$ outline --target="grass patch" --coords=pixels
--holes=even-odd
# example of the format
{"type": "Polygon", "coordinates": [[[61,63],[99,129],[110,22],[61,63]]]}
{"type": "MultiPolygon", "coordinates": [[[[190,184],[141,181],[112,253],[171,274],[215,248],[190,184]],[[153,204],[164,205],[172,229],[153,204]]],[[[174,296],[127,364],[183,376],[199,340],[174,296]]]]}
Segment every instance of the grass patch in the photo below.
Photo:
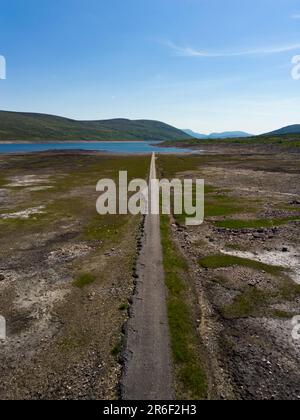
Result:
{"type": "Polygon", "coordinates": [[[232,229],[250,229],[269,228],[281,226],[287,224],[292,221],[298,221],[300,220],[299,216],[298,218],[292,217],[286,218],[269,219],[247,220],[233,220],[219,221],[215,223],[217,227],[221,228],[232,229]]]}
{"type": "MultiPolygon", "coordinates": [[[[242,212],[249,211],[249,205],[244,207],[236,205],[236,201],[232,198],[228,196],[224,195],[210,195],[206,193],[205,195],[204,208],[204,214],[205,218],[210,217],[215,217],[228,216],[238,214],[242,212]]],[[[179,215],[174,215],[177,222],[181,224],[185,224],[186,218],[196,216],[194,215],[187,215],[184,210],[183,213],[179,215]]],[[[194,185],[193,192],[193,204],[196,205],[196,190],[194,185]]],[[[209,186],[208,188],[214,188],[209,186]]]]}
{"type": "Polygon", "coordinates": [[[122,340],[119,340],[115,345],[112,350],[111,353],[112,356],[117,357],[119,356],[122,350],[123,345],[122,344],[122,340]]]}
{"type": "Polygon", "coordinates": [[[83,273],[85,274],[81,274],[73,283],[74,286],[82,289],[87,286],[95,282],[96,281],[96,277],[93,275],[89,273],[83,273]]]}
{"type": "Polygon", "coordinates": [[[258,289],[254,287],[248,287],[234,299],[233,303],[225,306],[221,308],[221,312],[224,317],[228,319],[243,318],[253,316],[268,316],[275,318],[289,319],[293,317],[294,313],[279,310],[275,310],[267,307],[273,303],[280,303],[293,300],[300,296],[300,286],[296,284],[289,278],[282,278],[275,291],[271,292],[258,289]]]}
{"type": "Polygon", "coordinates": [[[123,303],[125,304],[121,304],[119,307],[120,312],[121,311],[125,311],[129,309],[129,304],[127,303],[123,303]]]}
{"type": "Polygon", "coordinates": [[[212,185],[206,184],[205,185],[204,189],[205,193],[206,194],[210,194],[218,191],[218,189],[212,185]]]}
{"type": "MultiPolygon", "coordinates": [[[[205,184],[205,214],[204,212],[205,218],[214,217],[230,216],[242,213],[249,212],[250,208],[253,203],[248,200],[242,200],[242,198],[237,202],[237,197],[230,197],[231,189],[219,188],[211,184],[205,184]]],[[[198,156],[181,157],[175,156],[160,156],[158,163],[160,171],[163,177],[170,179],[186,172],[197,173],[199,179],[199,169],[208,162],[211,162],[212,157],[198,156]]],[[[173,214],[177,223],[184,225],[187,217],[192,217],[195,215],[187,215],[183,210],[183,214],[177,215],[173,214]]],[[[196,189],[194,184],[193,189],[193,203],[196,204],[196,189]]]]}
{"type": "Polygon", "coordinates": [[[1,176],[0,177],[0,188],[8,184],[8,181],[5,177],[1,176]]]}
{"type": "Polygon", "coordinates": [[[261,151],[262,146],[268,146],[268,151],[270,146],[273,146],[277,148],[289,149],[293,149],[297,150],[300,146],[300,134],[292,134],[278,135],[263,135],[254,137],[244,138],[218,139],[206,139],[199,141],[199,139],[191,139],[183,141],[181,140],[169,142],[165,142],[161,145],[177,146],[188,147],[193,147],[200,148],[206,145],[209,146],[215,146],[216,144],[224,146],[253,146],[251,147],[258,146],[261,151]]]}
{"type": "MultiPolygon", "coordinates": [[[[274,318],[282,318],[287,319],[292,318],[293,314],[289,312],[274,309],[269,305],[279,304],[287,302],[292,302],[300,296],[300,286],[287,276],[282,274],[282,267],[277,267],[269,266],[265,264],[256,266],[252,266],[252,260],[250,266],[248,260],[241,259],[244,261],[236,261],[239,265],[245,265],[252,268],[261,269],[277,276],[274,280],[273,286],[271,290],[263,290],[256,287],[246,285],[234,299],[231,304],[221,307],[220,311],[224,318],[230,319],[241,318],[247,318],[251,316],[262,316],[274,318]]],[[[221,277],[220,279],[213,279],[225,288],[228,284],[226,279],[221,277]]],[[[204,266],[212,266],[215,268],[217,265],[213,259],[208,265],[204,260],[204,266]]],[[[227,261],[218,266],[225,267],[234,262],[234,261],[227,261]]]]}
{"type": "Polygon", "coordinates": [[[234,204],[224,200],[224,202],[220,203],[216,201],[212,200],[211,202],[210,200],[205,202],[205,217],[211,217],[226,216],[230,215],[237,214],[243,211],[243,208],[235,205],[234,204]]]}
{"type": "Polygon", "coordinates": [[[246,318],[257,314],[258,310],[268,301],[268,293],[256,288],[249,288],[237,297],[235,299],[233,303],[222,308],[221,309],[222,314],[225,318],[229,319],[240,318],[246,318]]]}
{"type": "Polygon", "coordinates": [[[275,275],[280,275],[284,270],[284,268],[280,266],[274,266],[262,263],[254,260],[229,255],[225,255],[219,254],[221,255],[216,255],[205,257],[200,260],[200,265],[204,268],[213,269],[231,267],[236,266],[240,266],[247,267],[252,269],[264,271],[270,274],[275,275]]]}
{"type": "Polygon", "coordinates": [[[272,313],[273,317],[283,319],[291,319],[296,315],[295,313],[279,310],[273,310],[272,313]]]}
{"type": "Polygon", "coordinates": [[[168,156],[160,155],[158,161],[159,169],[162,175],[162,178],[166,177],[166,178],[170,179],[174,177],[179,173],[190,171],[197,171],[203,164],[204,160],[202,156],[193,155],[189,156],[180,156],[176,155],[172,156],[168,156]]]}
{"type": "Polygon", "coordinates": [[[117,240],[120,234],[129,221],[129,216],[121,215],[117,216],[113,215],[108,215],[102,216],[103,215],[94,214],[85,228],[83,235],[83,239],[90,241],[95,241],[99,240],[104,241],[112,241],[117,240]]]}
{"type": "Polygon", "coordinates": [[[249,249],[249,247],[241,244],[227,244],[226,247],[227,249],[237,251],[248,251],[249,249]]]}
{"type": "Polygon", "coordinates": [[[283,278],[280,285],[279,284],[278,293],[284,301],[291,301],[295,299],[296,297],[300,296],[300,285],[296,283],[291,279],[287,277],[283,278]]]}
{"type": "Polygon", "coordinates": [[[35,214],[26,219],[17,218],[13,219],[0,219],[0,225],[1,235],[5,236],[11,234],[16,234],[21,235],[35,232],[39,234],[45,226],[46,216],[45,214],[35,214]]]}
{"type": "Polygon", "coordinates": [[[184,279],[188,269],[187,264],[177,249],[171,238],[169,220],[169,216],[162,216],[161,221],[162,242],[164,255],[164,260],[165,278],[169,293],[168,296],[168,315],[171,337],[171,342],[174,360],[182,394],[186,397],[193,399],[205,399],[207,396],[207,380],[206,375],[201,358],[199,348],[199,343],[196,329],[194,324],[192,311],[186,283],[184,279]]]}

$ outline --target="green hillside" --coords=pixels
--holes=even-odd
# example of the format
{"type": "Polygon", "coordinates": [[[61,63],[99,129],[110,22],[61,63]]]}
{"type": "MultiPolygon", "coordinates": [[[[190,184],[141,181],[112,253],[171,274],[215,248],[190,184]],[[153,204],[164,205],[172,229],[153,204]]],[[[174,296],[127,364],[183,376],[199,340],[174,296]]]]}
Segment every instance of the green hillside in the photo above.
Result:
{"type": "Polygon", "coordinates": [[[183,141],[181,140],[171,142],[167,141],[160,145],[163,146],[171,146],[200,149],[207,146],[211,147],[218,146],[226,147],[227,146],[248,147],[252,148],[257,147],[263,150],[274,148],[279,148],[283,150],[291,150],[293,149],[299,152],[300,146],[300,134],[284,134],[280,135],[279,134],[275,135],[264,135],[245,138],[212,139],[191,139],[183,141]]]}
{"type": "Polygon", "coordinates": [[[79,121],[50,115],[29,113],[18,113],[14,112],[0,111],[0,141],[73,141],[77,140],[96,141],[109,141],[118,140],[122,141],[135,140],[182,140],[192,138],[185,133],[169,125],[158,121],[144,120],[139,120],[135,121],[124,119],[118,119],[94,121],[79,121]]]}
{"type": "Polygon", "coordinates": [[[269,135],[281,135],[296,134],[300,134],[300,124],[294,124],[296,125],[291,125],[277,130],[270,133],[267,134],[269,135]]]}

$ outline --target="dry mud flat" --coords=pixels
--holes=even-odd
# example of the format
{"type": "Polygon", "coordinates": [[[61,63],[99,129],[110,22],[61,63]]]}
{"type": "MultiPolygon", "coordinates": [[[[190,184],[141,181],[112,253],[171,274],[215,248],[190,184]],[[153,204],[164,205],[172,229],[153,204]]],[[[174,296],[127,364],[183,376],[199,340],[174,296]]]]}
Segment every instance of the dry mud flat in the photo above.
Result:
{"type": "Polygon", "coordinates": [[[225,399],[300,399],[300,341],[292,338],[292,318],[300,313],[300,175],[300,162],[298,154],[270,155],[251,155],[243,156],[239,154],[209,155],[183,158],[160,157],[160,168],[165,176],[204,178],[206,182],[206,222],[200,227],[185,227],[182,219],[178,217],[172,228],[173,238],[188,262],[193,283],[190,287],[195,288],[202,316],[199,322],[199,333],[205,348],[210,398],[225,399]]]}
{"type": "Polygon", "coordinates": [[[47,153],[22,156],[0,156],[0,229],[1,233],[0,262],[0,313],[7,320],[7,340],[0,343],[0,399],[113,399],[118,397],[118,386],[121,369],[118,359],[121,346],[123,324],[127,319],[127,305],[133,289],[132,270],[136,253],[136,239],[139,229],[139,217],[99,217],[95,210],[97,195],[95,187],[99,178],[116,177],[120,168],[129,169],[131,176],[145,178],[150,159],[142,157],[114,157],[74,153],[47,153]]]}

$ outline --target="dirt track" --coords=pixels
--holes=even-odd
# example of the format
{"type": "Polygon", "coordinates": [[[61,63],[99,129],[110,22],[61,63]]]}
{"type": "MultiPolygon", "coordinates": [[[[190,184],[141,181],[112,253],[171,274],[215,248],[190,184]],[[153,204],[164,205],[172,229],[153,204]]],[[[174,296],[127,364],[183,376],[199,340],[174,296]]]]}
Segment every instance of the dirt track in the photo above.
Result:
{"type": "MultiPolygon", "coordinates": [[[[172,382],[172,366],[166,300],[160,231],[160,215],[147,215],[145,221],[145,230],[143,247],[138,262],[137,270],[138,278],[135,294],[131,311],[131,317],[128,321],[124,373],[122,381],[122,398],[126,400],[169,400],[174,398],[172,382]]],[[[155,157],[153,154],[150,171],[150,180],[156,178],[155,157]]]]}

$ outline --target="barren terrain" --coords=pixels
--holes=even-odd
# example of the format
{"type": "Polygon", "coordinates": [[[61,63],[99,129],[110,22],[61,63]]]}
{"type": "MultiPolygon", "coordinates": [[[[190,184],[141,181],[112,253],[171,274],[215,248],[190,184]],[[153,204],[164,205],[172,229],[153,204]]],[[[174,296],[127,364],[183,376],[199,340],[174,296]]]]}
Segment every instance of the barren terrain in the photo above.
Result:
{"type": "Polygon", "coordinates": [[[159,157],[160,172],[169,178],[174,176],[206,179],[205,223],[198,227],[184,227],[184,218],[178,216],[170,227],[173,240],[188,264],[189,270],[183,274],[196,294],[200,316],[198,320],[199,351],[205,354],[204,358],[209,387],[209,398],[232,399],[300,399],[300,342],[292,339],[292,318],[300,313],[300,279],[299,275],[300,261],[300,163],[298,155],[288,153],[264,155],[234,153],[230,151],[222,154],[185,157],[159,157]]]}
{"type": "Polygon", "coordinates": [[[120,169],[129,170],[129,176],[145,178],[148,171],[149,159],[145,157],[113,157],[95,154],[73,153],[46,153],[42,154],[0,156],[0,224],[1,236],[0,259],[0,313],[7,321],[7,340],[0,343],[0,399],[118,399],[121,368],[119,357],[123,341],[122,329],[127,317],[128,302],[133,292],[133,269],[135,262],[137,236],[139,232],[140,217],[116,216],[97,216],[95,205],[98,194],[95,189],[97,181],[101,178],[116,178],[120,169]]]}
{"type": "MultiPolygon", "coordinates": [[[[131,326],[135,316],[139,324],[144,310],[134,285],[144,277],[147,263],[145,237],[141,237],[141,216],[98,216],[95,209],[97,194],[94,187],[100,178],[116,178],[119,170],[128,170],[130,178],[146,178],[149,170],[150,157],[111,156],[92,153],[54,153],[0,156],[0,223],[1,237],[0,260],[0,314],[7,319],[8,339],[0,344],[0,399],[119,399],[122,370],[126,373],[126,356],[143,365],[143,349],[153,346],[145,341],[130,349],[124,345],[124,328],[131,313],[131,326]]],[[[174,379],[172,390],[168,379],[168,394],[180,399],[300,399],[300,342],[292,337],[292,318],[300,313],[300,193],[299,154],[292,152],[260,153],[228,149],[219,152],[214,149],[201,155],[159,156],[157,166],[160,177],[205,178],[205,223],[198,227],[184,227],[185,215],[161,218],[162,261],[167,292],[166,303],[172,354],[167,357],[174,379]]],[[[147,319],[155,319],[155,306],[152,316],[150,299],[147,308],[147,319]]],[[[159,331],[168,331],[165,315],[159,331]]],[[[157,291],[150,287],[147,292],[151,299],[157,291]]],[[[160,235],[155,232],[156,243],[160,235]]]]}

